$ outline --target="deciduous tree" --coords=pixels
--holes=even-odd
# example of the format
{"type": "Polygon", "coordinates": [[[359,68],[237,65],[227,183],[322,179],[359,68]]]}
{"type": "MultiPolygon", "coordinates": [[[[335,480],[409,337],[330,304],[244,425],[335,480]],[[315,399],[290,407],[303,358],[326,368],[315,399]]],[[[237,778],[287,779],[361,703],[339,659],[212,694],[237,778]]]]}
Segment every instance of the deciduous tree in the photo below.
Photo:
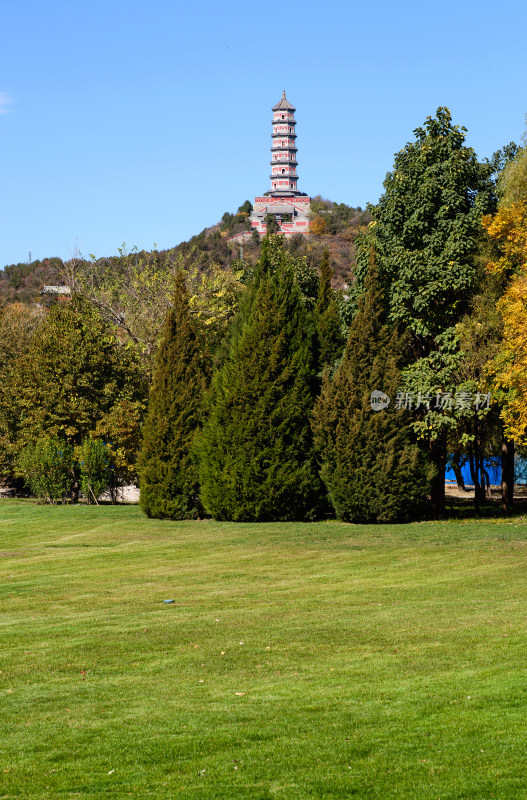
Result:
{"type": "Polygon", "coordinates": [[[501,406],[501,418],[504,428],[504,435],[502,443],[502,506],[506,510],[512,505],[514,489],[514,458],[515,442],[522,445],[527,439],[527,383],[526,376],[527,354],[527,316],[525,310],[525,298],[527,290],[527,148],[517,150],[514,158],[505,166],[498,180],[498,188],[500,199],[497,215],[484,217],[483,223],[491,241],[498,247],[498,253],[488,261],[487,269],[502,285],[502,295],[498,301],[497,308],[501,315],[503,327],[502,341],[499,350],[489,362],[487,370],[493,391],[501,406]]]}
{"type": "MultiPolygon", "coordinates": [[[[451,390],[460,358],[455,326],[468,309],[470,298],[477,289],[481,274],[475,257],[481,240],[481,216],[495,208],[496,197],[491,179],[492,166],[479,162],[474,151],[465,145],[465,129],[453,124],[448,108],[439,108],[434,118],[429,117],[415,132],[415,141],[409,143],[396,155],[393,171],[388,174],[384,183],[385,191],[377,206],[370,208],[373,218],[368,234],[358,242],[357,281],[358,295],[363,290],[372,240],[377,251],[381,283],[385,287],[389,309],[389,319],[412,335],[406,384],[412,383],[412,390],[426,394],[451,390]]],[[[447,435],[451,422],[447,415],[433,414],[419,420],[419,433],[428,440],[431,454],[436,465],[436,476],[432,489],[433,503],[440,514],[444,508],[444,473],[447,435]]]]}
{"type": "Polygon", "coordinates": [[[107,326],[93,307],[76,297],[72,302],[53,306],[34,331],[26,351],[15,361],[4,397],[12,410],[13,424],[8,432],[9,448],[14,456],[26,445],[42,437],[59,437],[72,446],[79,446],[87,436],[96,436],[98,427],[105,427],[111,448],[123,448],[122,455],[126,462],[123,470],[129,479],[134,476],[139,432],[139,424],[146,395],[146,385],[134,351],[122,346],[114,331],[107,326]],[[125,405],[135,411],[134,430],[128,432],[125,443],[110,422],[125,405]]]}

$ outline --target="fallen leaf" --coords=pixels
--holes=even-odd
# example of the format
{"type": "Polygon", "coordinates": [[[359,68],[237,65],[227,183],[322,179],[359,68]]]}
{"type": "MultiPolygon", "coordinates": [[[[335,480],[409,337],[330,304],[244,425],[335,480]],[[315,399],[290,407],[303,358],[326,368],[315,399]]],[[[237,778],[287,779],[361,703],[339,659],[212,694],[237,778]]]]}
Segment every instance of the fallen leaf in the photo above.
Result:
{"type": "Polygon", "coordinates": [[[234,693],[238,696],[243,696],[247,693],[243,692],[236,692],[234,693]]]}

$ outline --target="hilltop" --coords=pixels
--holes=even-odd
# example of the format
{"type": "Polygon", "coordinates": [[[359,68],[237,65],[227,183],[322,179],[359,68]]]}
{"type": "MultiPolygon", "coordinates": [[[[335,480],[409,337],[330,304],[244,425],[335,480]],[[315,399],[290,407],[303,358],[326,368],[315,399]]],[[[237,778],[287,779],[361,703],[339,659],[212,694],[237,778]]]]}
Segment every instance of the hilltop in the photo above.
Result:
{"type": "MultiPolygon", "coordinates": [[[[310,265],[318,266],[324,249],[328,248],[335,275],[334,280],[335,288],[343,288],[349,281],[355,261],[354,241],[359,232],[372,220],[369,212],[317,196],[311,201],[311,235],[295,234],[286,241],[287,248],[292,252],[306,257],[310,265]]],[[[240,243],[230,238],[238,233],[252,230],[248,218],[253,206],[246,200],[235,213],[226,212],[219,222],[171,249],[159,251],[141,251],[138,255],[147,258],[154,258],[162,266],[172,262],[181,257],[198,265],[200,270],[206,270],[214,264],[225,267],[243,255],[243,260],[249,264],[255,263],[259,253],[259,238],[256,232],[240,251],[240,243]]],[[[57,256],[31,262],[6,265],[0,272],[0,305],[16,302],[27,304],[39,302],[43,285],[64,283],[67,270],[64,262],[57,256]]],[[[122,258],[122,254],[99,259],[117,270],[122,258]]]]}

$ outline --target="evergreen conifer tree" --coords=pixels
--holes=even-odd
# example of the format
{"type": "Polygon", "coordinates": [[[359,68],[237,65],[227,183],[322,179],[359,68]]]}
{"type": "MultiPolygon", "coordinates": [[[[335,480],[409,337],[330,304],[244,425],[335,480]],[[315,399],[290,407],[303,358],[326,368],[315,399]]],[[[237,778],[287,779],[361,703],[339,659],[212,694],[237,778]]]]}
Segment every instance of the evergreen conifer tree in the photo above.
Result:
{"type": "Polygon", "coordinates": [[[383,294],[375,264],[371,262],[364,296],[359,302],[359,310],[351,325],[344,356],[333,378],[324,373],[322,391],[315,407],[313,423],[315,442],[321,461],[321,475],[328,489],[332,504],[339,519],[354,522],[384,522],[401,520],[412,516],[424,505],[429,487],[430,475],[427,461],[412,437],[406,410],[397,408],[396,398],[399,379],[398,362],[400,358],[401,342],[395,330],[386,326],[383,294]],[[371,406],[371,395],[374,390],[384,392],[390,399],[390,405],[382,410],[374,411],[371,406]]]}
{"type": "Polygon", "coordinates": [[[176,276],[173,306],[167,316],[163,338],[156,355],[156,361],[147,414],[143,428],[143,440],[139,463],[141,495],[139,504],[148,517],[180,519],[194,518],[200,513],[199,492],[197,471],[192,459],[191,445],[199,425],[203,396],[206,384],[206,370],[196,331],[190,315],[184,277],[181,271],[176,276]]]}
{"type": "Polygon", "coordinates": [[[319,349],[318,356],[319,366],[322,370],[323,366],[331,367],[342,354],[345,344],[339,311],[334,291],[331,285],[333,271],[330,265],[329,250],[324,250],[320,268],[320,277],[318,297],[315,308],[315,321],[318,338],[319,349]]]}
{"type": "Polygon", "coordinates": [[[228,357],[213,380],[208,419],[198,440],[199,471],[203,505],[216,519],[246,521],[313,519],[318,513],[324,491],[318,475],[309,420],[314,401],[313,326],[300,294],[291,266],[280,242],[265,237],[262,247],[262,256],[234,324],[228,357]]]}

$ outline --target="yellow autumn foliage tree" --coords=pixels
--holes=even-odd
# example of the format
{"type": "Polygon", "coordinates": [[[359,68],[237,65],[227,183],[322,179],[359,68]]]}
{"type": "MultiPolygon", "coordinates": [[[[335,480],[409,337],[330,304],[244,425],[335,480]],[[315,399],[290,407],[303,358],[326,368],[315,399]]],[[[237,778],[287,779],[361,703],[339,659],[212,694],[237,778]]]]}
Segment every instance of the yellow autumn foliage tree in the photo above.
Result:
{"type": "Polygon", "coordinates": [[[502,410],[500,415],[503,421],[505,435],[521,444],[527,443],[527,203],[517,200],[501,207],[494,217],[487,216],[482,220],[488,234],[499,246],[499,256],[488,264],[488,269],[506,280],[506,288],[497,305],[503,319],[503,340],[499,352],[489,364],[488,373],[495,395],[501,400],[502,410]]]}
{"type": "Polygon", "coordinates": [[[323,216],[317,215],[310,222],[309,228],[311,233],[317,236],[320,236],[325,233],[326,229],[326,221],[323,216]]]}

